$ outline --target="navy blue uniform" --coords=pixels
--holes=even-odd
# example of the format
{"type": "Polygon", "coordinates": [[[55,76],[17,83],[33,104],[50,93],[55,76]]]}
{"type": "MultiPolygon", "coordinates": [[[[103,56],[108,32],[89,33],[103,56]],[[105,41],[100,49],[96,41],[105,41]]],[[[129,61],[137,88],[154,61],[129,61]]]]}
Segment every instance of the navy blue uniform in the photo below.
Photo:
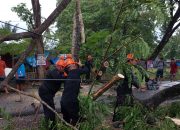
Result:
{"type": "MultiPolygon", "coordinates": [[[[57,91],[60,89],[62,81],[58,80],[45,80],[41,86],[40,85],[39,91],[39,95],[43,101],[44,101],[50,106],[54,109],[55,109],[54,102],[54,100],[53,99],[57,91]]],[[[64,78],[64,73],[59,72],[56,68],[55,69],[48,71],[46,75],[46,79],[64,79],[65,77],[64,78]]],[[[54,112],[53,112],[44,105],[43,106],[45,118],[45,120],[49,120],[54,122],[52,123],[55,123],[55,116],[54,112]]]]}
{"type": "Polygon", "coordinates": [[[86,80],[89,80],[90,78],[91,69],[93,68],[92,61],[88,61],[88,59],[85,63],[85,65],[88,69],[88,72],[86,74],[86,80]]]}
{"type": "Polygon", "coordinates": [[[61,104],[61,111],[63,115],[63,118],[65,121],[74,125],[76,124],[79,118],[79,105],[78,96],[80,89],[80,76],[81,74],[86,73],[88,72],[88,68],[86,67],[82,68],[81,68],[70,70],[68,73],[67,79],[79,79],[79,80],[69,80],[65,81],[63,95],[62,93],[61,104]]]}
{"type": "Polygon", "coordinates": [[[133,73],[132,66],[134,65],[131,65],[127,63],[127,64],[122,65],[122,71],[121,73],[126,77],[121,81],[120,82],[119,86],[117,88],[117,94],[116,103],[114,109],[114,113],[112,122],[113,121],[117,121],[116,116],[116,112],[119,105],[129,105],[133,105],[132,90],[132,85],[133,85],[137,88],[139,88],[139,83],[138,83],[136,75],[133,73]],[[128,97],[130,98],[130,102],[127,103],[129,104],[126,104],[126,99],[127,101],[128,97]]]}

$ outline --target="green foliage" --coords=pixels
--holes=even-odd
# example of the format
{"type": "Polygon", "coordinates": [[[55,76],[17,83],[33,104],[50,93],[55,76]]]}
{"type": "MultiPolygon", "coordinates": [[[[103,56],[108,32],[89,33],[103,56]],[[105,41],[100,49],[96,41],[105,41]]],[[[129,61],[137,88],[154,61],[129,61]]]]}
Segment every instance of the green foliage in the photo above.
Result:
{"type": "Polygon", "coordinates": [[[99,126],[101,126],[102,123],[105,116],[106,115],[108,114],[108,110],[106,105],[104,104],[98,103],[93,101],[91,98],[85,97],[80,96],[80,114],[81,116],[86,118],[86,121],[81,123],[80,124],[80,129],[83,130],[90,130],[94,129],[99,126]]]}
{"type": "Polygon", "coordinates": [[[17,13],[18,16],[21,20],[25,21],[28,26],[28,29],[32,30],[33,28],[34,23],[33,16],[32,12],[27,8],[25,3],[20,3],[20,4],[15,7],[14,7],[11,9],[12,11],[17,13]]]}
{"type": "Polygon", "coordinates": [[[11,121],[12,118],[9,113],[8,113],[2,108],[0,108],[0,117],[1,117],[5,120],[7,121],[7,125],[3,127],[3,130],[12,130],[13,128],[11,121]]]}
{"type": "Polygon", "coordinates": [[[0,29],[0,35],[2,36],[7,35],[11,33],[9,29],[1,28],[0,29]]]}
{"type": "Polygon", "coordinates": [[[1,24],[0,31],[0,36],[3,36],[8,35],[12,33],[14,33],[18,30],[17,29],[16,27],[12,27],[10,24],[11,21],[6,22],[5,24],[1,24]]]}
{"type": "Polygon", "coordinates": [[[173,36],[172,36],[169,42],[163,50],[162,53],[164,54],[165,58],[169,59],[173,58],[180,59],[180,52],[179,54],[180,48],[179,44],[180,42],[180,31],[179,31],[173,36]]]}
{"type": "MultiPolygon", "coordinates": [[[[94,59],[94,63],[96,67],[100,66],[100,62],[104,54],[112,36],[112,43],[108,52],[108,55],[112,54],[117,48],[122,48],[117,54],[110,58],[110,73],[112,70],[114,74],[120,65],[121,63],[125,62],[125,58],[127,53],[134,53],[136,57],[140,59],[144,59],[148,57],[151,49],[154,47],[154,42],[156,39],[155,29],[162,23],[160,20],[164,20],[167,15],[164,13],[167,9],[166,4],[160,1],[147,0],[135,0],[127,1],[111,0],[113,1],[105,0],[94,0],[90,1],[86,0],[81,0],[81,9],[83,17],[84,25],[85,25],[86,43],[81,45],[80,56],[81,59],[85,59],[87,54],[91,54],[95,57],[94,59]],[[132,40],[136,37],[136,40],[132,40]],[[114,27],[115,23],[117,25],[114,27]]],[[[70,52],[71,48],[72,30],[72,26],[73,22],[72,20],[75,9],[75,2],[72,2],[59,17],[57,21],[57,28],[58,28],[56,37],[58,37],[60,42],[57,48],[58,49],[63,52],[70,52]]]]}
{"type": "Polygon", "coordinates": [[[178,117],[179,115],[179,111],[180,105],[179,103],[175,103],[169,106],[163,107],[158,107],[155,111],[151,111],[147,109],[141,105],[136,103],[133,107],[127,106],[123,106],[119,107],[117,117],[119,120],[123,120],[125,122],[124,125],[123,129],[126,130],[146,130],[144,129],[151,130],[178,130],[178,126],[177,126],[169,119],[164,117],[169,116],[178,117]]]}
{"type": "Polygon", "coordinates": [[[25,51],[25,50],[27,47],[29,43],[29,40],[23,40],[19,42],[5,43],[1,43],[0,46],[0,54],[4,54],[9,53],[14,55],[18,55],[25,51]]]}
{"type": "MultiPolygon", "coordinates": [[[[93,33],[90,37],[87,38],[87,42],[84,44],[83,44],[81,49],[80,56],[81,59],[85,59],[88,54],[93,54],[94,57],[102,57],[102,56],[105,51],[105,49],[107,45],[106,39],[109,34],[109,31],[105,30],[101,30],[101,31],[93,33]]],[[[97,66],[100,64],[97,64],[101,62],[99,61],[103,59],[99,58],[95,58],[94,61],[94,65],[97,66]]]]}

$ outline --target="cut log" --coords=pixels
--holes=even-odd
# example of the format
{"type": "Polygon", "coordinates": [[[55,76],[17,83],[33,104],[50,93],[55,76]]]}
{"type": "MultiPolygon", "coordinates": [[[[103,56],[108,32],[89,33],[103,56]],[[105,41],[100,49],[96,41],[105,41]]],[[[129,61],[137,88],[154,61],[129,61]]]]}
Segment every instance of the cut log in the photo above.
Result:
{"type": "Polygon", "coordinates": [[[118,74],[112,78],[109,82],[99,89],[92,95],[93,99],[94,100],[95,100],[100,96],[106,91],[113,86],[113,84],[120,80],[120,79],[124,79],[124,76],[122,74],[118,74]]]}
{"type": "Polygon", "coordinates": [[[176,118],[165,117],[173,121],[176,125],[180,126],[180,119],[176,118]]]}

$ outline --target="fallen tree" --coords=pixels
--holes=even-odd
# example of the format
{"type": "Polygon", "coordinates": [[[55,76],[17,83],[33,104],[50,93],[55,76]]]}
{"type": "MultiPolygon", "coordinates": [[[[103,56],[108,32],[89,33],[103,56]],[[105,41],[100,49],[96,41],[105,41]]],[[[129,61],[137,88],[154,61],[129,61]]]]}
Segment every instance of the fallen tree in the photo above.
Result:
{"type": "Polygon", "coordinates": [[[158,107],[161,103],[167,100],[172,99],[172,98],[180,95],[180,83],[175,85],[174,85],[170,87],[168,87],[160,91],[149,98],[144,100],[137,99],[138,101],[148,108],[154,109],[158,107]]]}

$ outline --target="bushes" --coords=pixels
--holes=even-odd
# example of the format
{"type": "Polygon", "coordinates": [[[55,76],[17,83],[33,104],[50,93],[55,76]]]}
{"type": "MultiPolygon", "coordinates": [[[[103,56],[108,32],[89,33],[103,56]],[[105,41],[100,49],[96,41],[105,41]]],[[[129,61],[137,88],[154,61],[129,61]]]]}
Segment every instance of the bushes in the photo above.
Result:
{"type": "Polygon", "coordinates": [[[133,107],[125,106],[119,107],[118,112],[119,120],[123,120],[125,123],[123,129],[124,127],[124,130],[163,130],[176,130],[180,129],[180,128],[173,123],[170,119],[165,118],[166,116],[175,117],[179,117],[180,109],[180,103],[175,103],[167,107],[160,107],[155,110],[156,111],[151,111],[147,109],[140,104],[136,103],[133,107]]]}
{"type": "MultiPolygon", "coordinates": [[[[175,117],[180,118],[180,102],[176,102],[178,103],[172,103],[171,105],[158,107],[156,110],[152,111],[149,110],[140,104],[135,102],[134,106],[122,106],[118,108],[117,113],[117,119],[122,121],[123,120],[124,121],[123,130],[180,130],[180,128],[173,123],[170,119],[166,118],[166,116],[175,117]]],[[[111,122],[112,116],[109,111],[112,111],[113,107],[108,104],[96,102],[91,100],[90,98],[80,96],[82,97],[79,98],[80,102],[80,115],[85,119],[83,122],[79,122],[77,126],[78,130],[113,130],[110,128],[111,122]]],[[[1,117],[2,117],[8,121],[8,125],[4,127],[3,130],[11,130],[14,128],[11,124],[12,120],[10,116],[2,109],[0,109],[0,113],[1,117]]],[[[56,127],[60,130],[71,130],[70,128],[66,126],[60,121],[59,120],[56,127]]],[[[44,124],[43,119],[39,125],[39,130],[45,130],[46,128],[46,124],[44,124]]]]}

